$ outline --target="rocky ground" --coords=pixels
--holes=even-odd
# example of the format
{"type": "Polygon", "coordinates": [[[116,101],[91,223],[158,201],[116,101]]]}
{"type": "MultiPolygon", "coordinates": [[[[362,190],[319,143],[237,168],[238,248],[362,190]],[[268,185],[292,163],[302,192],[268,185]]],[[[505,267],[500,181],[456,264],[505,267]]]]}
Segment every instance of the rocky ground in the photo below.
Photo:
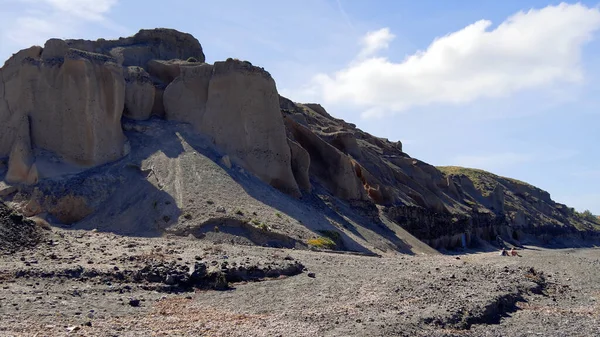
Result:
{"type": "Polygon", "coordinates": [[[33,248],[14,249],[1,256],[0,263],[0,336],[39,336],[70,335],[93,336],[421,336],[594,336],[600,334],[600,248],[551,250],[531,247],[520,251],[521,257],[501,257],[496,252],[449,255],[402,255],[378,257],[302,250],[266,248],[240,244],[216,243],[208,236],[203,239],[176,236],[148,238],[120,236],[102,232],[54,228],[42,231],[42,241],[33,248]]]}

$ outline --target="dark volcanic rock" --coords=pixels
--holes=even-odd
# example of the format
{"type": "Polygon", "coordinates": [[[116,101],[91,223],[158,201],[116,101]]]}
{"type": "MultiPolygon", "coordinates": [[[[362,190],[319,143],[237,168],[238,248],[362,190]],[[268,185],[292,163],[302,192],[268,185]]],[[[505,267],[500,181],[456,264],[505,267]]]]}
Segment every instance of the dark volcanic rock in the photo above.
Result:
{"type": "Polygon", "coordinates": [[[0,254],[8,253],[25,248],[37,245],[43,238],[43,233],[34,221],[27,219],[21,214],[11,209],[7,205],[0,201],[0,254]]]}

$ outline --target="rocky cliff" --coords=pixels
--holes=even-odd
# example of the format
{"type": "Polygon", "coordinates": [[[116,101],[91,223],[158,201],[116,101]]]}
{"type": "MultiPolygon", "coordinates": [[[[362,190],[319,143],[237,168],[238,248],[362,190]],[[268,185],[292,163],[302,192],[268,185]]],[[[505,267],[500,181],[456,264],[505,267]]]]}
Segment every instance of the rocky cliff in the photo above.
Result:
{"type": "Polygon", "coordinates": [[[114,40],[49,40],[43,47],[35,46],[13,55],[0,70],[0,179],[0,197],[18,206],[27,215],[46,215],[50,221],[97,228],[101,224],[107,229],[131,233],[171,231],[192,234],[217,222],[237,233],[265,227],[264,220],[273,223],[271,234],[259,234],[279,242],[302,242],[313,235],[336,232],[337,248],[376,250],[403,250],[403,229],[435,248],[469,245],[480,239],[520,240],[527,237],[583,236],[598,229],[595,223],[577,216],[572,209],[552,201],[548,193],[524,183],[476,170],[448,167],[437,168],[405,154],[401,143],[375,137],[331,115],[319,104],[299,104],[278,95],[275,81],[268,72],[248,62],[232,59],[207,65],[201,45],[193,36],[168,29],[143,30],[131,37],[114,40]],[[250,219],[243,207],[257,209],[250,219]],[[228,205],[211,211],[213,203],[228,205]]]}

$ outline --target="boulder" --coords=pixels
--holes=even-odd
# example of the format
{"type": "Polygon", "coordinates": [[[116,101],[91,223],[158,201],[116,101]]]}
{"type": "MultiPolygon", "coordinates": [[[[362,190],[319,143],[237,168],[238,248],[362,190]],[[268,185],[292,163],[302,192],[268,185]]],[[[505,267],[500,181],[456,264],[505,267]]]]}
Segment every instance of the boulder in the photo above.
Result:
{"type": "Polygon", "coordinates": [[[165,115],[166,119],[180,121],[190,123],[199,129],[206,110],[208,98],[209,84],[213,70],[213,66],[208,64],[201,64],[194,66],[182,67],[180,75],[168,85],[163,96],[163,102],[165,109],[165,115]]]}
{"type": "Polygon", "coordinates": [[[124,115],[129,118],[137,120],[145,120],[149,118],[151,114],[155,99],[155,88],[148,73],[143,68],[132,66],[125,69],[125,81],[126,85],[125,92],[125,106],[124,115]]]}
{"type": "Polygon", "coordinates": [[[287,142],[286,133],[279,108],[279,98],[274,81],[269,73],[246,62],[229,59],[224,62],[216,62],[209,84],[207,101],[204,114],[198,128],[200,132],[210,137],[215,145],[231,156],[232,161],[253,173],[267,183],[287,193],[299,196],[300,192],[291,168],[291,152],[287,142]]]}
{"type": "Polygon", "coordinates": [[[45,44],[43,50],[40,57],[44,60],[63,59],[68,52],[69,48],[68,44],[63,40],[59,39],[49,39],[45,44]]]}

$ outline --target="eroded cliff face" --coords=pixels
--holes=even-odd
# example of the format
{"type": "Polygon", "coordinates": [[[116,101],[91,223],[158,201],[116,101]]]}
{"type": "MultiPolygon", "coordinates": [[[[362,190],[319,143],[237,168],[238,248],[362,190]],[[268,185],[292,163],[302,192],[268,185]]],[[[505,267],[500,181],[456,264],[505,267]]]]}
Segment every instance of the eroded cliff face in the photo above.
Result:
{"type": "MultiPolygon", "coordinates": [[[[10,130],[2,136],[1,155],[6,155],[18,144],[27,144],[54,152],[69,161],[88,166],[98,165],[120,158],[124,152],[124,139],[120,122],[124,104],[124,90],[125,86],[122,69],[109,57],[66,48],[45,53],[39,48],[39,53],[30,53],[24,58],[14,57],[0,70],[4,87],[2,100],[4,104],[0,104],[0,120],[5,121],[4,127],[10,130]]],[[[47,45],[47,51],[54,47],[47,45]]]]}
{"type": "MultiPolygon", "coordinates": [[[[548,193],[527,184],[481,171],[459,168],[438,168],[411,157],[403,151],[402,144],[373,136],[342,120],[334,118],[321,105],[296,103],[278,95],[275,81],[268,72],[248,62],[232,59],[207,65],[201,44],[191,35],[168,29],[143,30],[131,37],[96,41],[51,39],[42,47],[30,47],[12,56],[0,70],[0,155],[1,173],[7,183],[34,185],[45,179],[45,170],[41,168],[38,153],[43,150],[57,156],[56,161],[76,164],[89,170],[125,157],[131,149],[123,129],[123,120],[128,130],[145,128],[134,123],[155,117],[164,127],[170,121],[190,124],[195,135],[212,144],[219,154],[218,162],[227,170],[247,171],[264,182],[294,197],[323,201],[333,199],[346,204],[350,212],[370,223],[385,216],[433,247],[440,248],[467,245],[478,239],[492,240],[499,236],[514,240],[528,234],[537,236],[578,235],[594,230],[596,225],[576,216],[573,210],[552,201],[548,193]]],[[[63,185],[57,197],[43,193],[16,193],[33,215],[47,212],[65,223],[74,223],[97,211],[87,205],[95,203],[90,196],[70,195],[63,185]]],[[[166,155],[176,157],[187,151],[182,141],[177,150],[166,151],[166,155]]],[[[190,181],[197,189],[211,181],[190,181]]],[[[94,188],[108,184],[100,181],[94,188]]],[[[58,170],[58,176],[70,173],[58,170]]],[[[110,192],[101,197],[108,200],[110,192]]]]}
{"type": "Polygon", "coordinates": [[[279,109],[279,98],[275,83],[269,73],[246,62],[231,59],[211,65],[204,63],[205,58],[200,43],[190,35],[167,29],[141,30],[132,37],[109,41],[103,39],[96,41],[51,39],[43,47],[33,47],[15,54],[1,69],[0,121],[5,129],[0,136],[0,157],[10,156],[7,181],[34,184],[38,179],[33,149],[43,149],[58,155],[63,161],[90,167],[101,165],[122,158],[128,149],[121,125],[121,116],[136,120],[146,120],[153,115],[170,120],[192,124],[197,131],[210,138],[219,149],[230,156],[231,160],[248,170],[267,183],[287,193],[297,196],[301,194],[292,169],[291,151],[279,109]]]}
{"type": "Polygon", "coordinates": [[[300,104],[281,97],[280,104],[289,134],[311,154],[311,177],[338,197],[346,199],[358,199],[363,195],[371,202],[380,206],[386,216],[432,247],[445,248],[467,245],[478,239],[494,240],[499,236],[507,240],[517,240],[525,235],[532,235],[537,237],[582,236],[597,230],[597,225],[577,217],[573,210],[551,200],[549,193],[528,184],[508,178],[500,177],[484,171],[463,168],[443,167],[438,168],[413,158],[403,152],[402,144],[375,137],[358,129],[354,125],[332,117],[322,106],[315,104],[300,104]],[[352,162],[352,172],[345,168],[345,162],[352,162]],[[361,193],[355,190],[357,180],[361,193]]]}

